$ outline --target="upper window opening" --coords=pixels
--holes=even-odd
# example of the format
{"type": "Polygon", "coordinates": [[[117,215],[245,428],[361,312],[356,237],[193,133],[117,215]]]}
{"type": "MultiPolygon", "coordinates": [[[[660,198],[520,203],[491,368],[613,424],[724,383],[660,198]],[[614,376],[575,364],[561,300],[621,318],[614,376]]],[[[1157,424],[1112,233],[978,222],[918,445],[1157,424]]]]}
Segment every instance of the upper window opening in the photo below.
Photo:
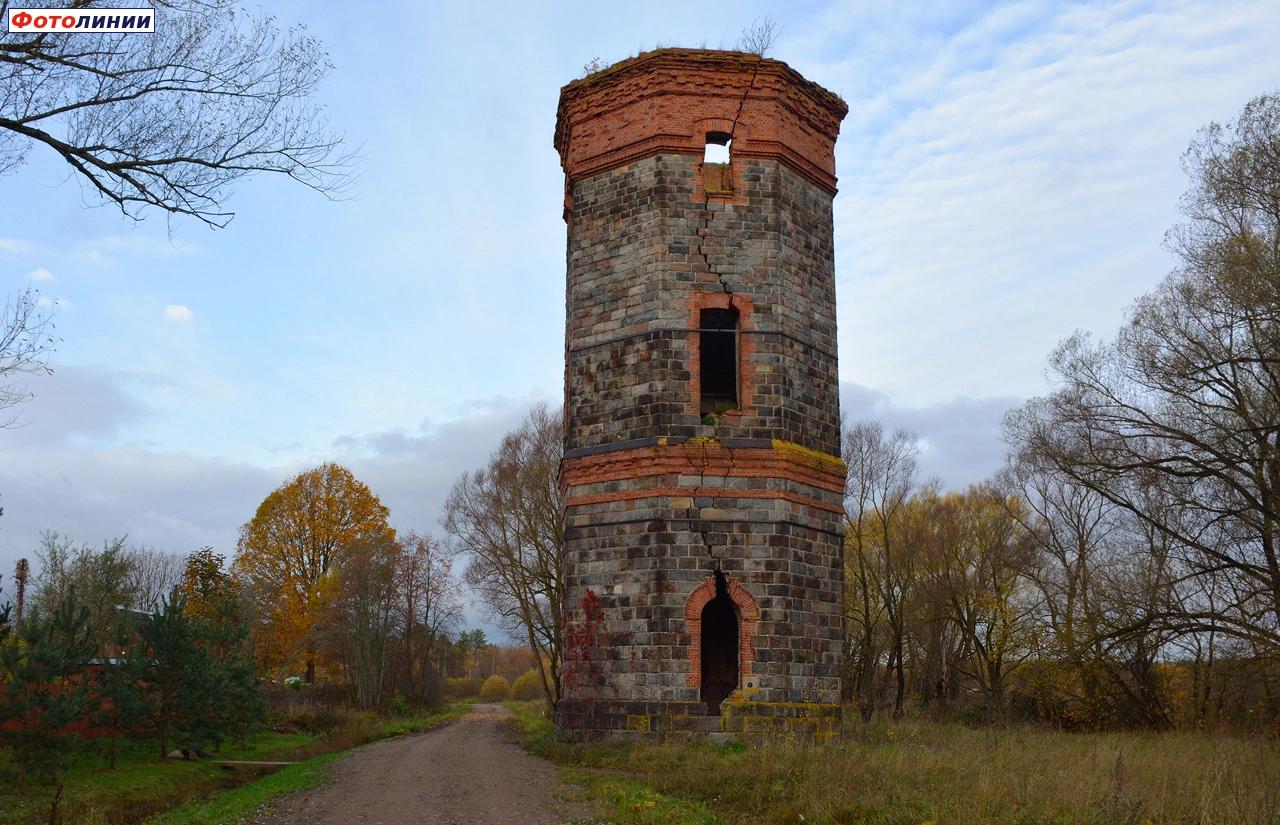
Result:
{"type": "Polygon", "coordinates": [[[704,153],[704,163],[725,164],[730,163],[731,139],[729,134],[721,132],[708,132],[706,136],[706,143],[704,153]]]}
{"type": "Polygon", "coordinates": [[[738,405],[738,332],[739,312],[731,307],[723,309],[703,309],[700,313],[700,413],[705,414],[719,414],[728,410],[736,409],[738,405]]]}

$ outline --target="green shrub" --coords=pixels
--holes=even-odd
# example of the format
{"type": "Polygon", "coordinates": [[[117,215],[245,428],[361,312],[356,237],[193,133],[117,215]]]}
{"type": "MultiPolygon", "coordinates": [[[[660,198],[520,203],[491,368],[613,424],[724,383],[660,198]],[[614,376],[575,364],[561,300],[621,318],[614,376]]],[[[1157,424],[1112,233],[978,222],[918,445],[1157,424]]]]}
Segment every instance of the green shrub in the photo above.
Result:
{"type": "Polygon", "coordinates": [[[477,677],[451,677],[446,680],[445,694],[448,698],[457,699],[463,699],[477,696],[482,686],[482,680],[477,677]]]}
{"type": "Polygon", "coordinates": [[[393,716],[400,717],[408,716],[411,712],[411,708],[406,698],[397,691],[391,697],[388,704],[388,710],[393,716]]]}
{"type": "Polygon", "coordinates": [[[517,678],[511,685],[512,698],[524,701],[540,699],[544,697],[542,682],[539,672],[535,669],[531,669],[517,678]]]}
{"type": "Polygon", "coordinates": [[[486,701],[501,701],[510,698],[511,692],[511,687],[505,678],[496,674],[485,680],[480,690],[480,698],[486,701]]]}

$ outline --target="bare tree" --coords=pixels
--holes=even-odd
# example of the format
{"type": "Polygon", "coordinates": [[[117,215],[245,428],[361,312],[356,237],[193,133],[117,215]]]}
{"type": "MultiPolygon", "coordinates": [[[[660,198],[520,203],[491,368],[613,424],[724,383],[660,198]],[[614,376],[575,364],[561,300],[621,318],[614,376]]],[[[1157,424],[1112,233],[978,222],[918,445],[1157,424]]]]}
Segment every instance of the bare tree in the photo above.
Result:
{"type": "Polygon", "coordinates": [[[126,554],[131,566],[127,585],[132,596],[132,607],[149,613],[158,609],[163,598],[182,581],[185,559],[181,556],[152,548],[130,548],[126,554]]]}
{"type": "Polygon", "coordinates": [[[1098,343],[1079,333],[1062,342],[1050,361],[1056,392],[1030,402],[1006,418],[1006,435],[1036,518],[1030,526],[1042,549],[1039,579],[1055,650],[1076,668],[1093,715],[1159,727],[1174,724],[1174,708],[1162,669],[1171,660],[1185,663],[1193,679],[1189,712],[1204,721],[1227,686],[1220,678],[1231,674],[1252,700],[1280,712],[1272,686],[1280,649],[1280,196],[1280,98],[1266,94],[1249,102],[1234,122],[1203,128],[1182,160],[1192,182],[1180,205],[1186,220],[1166,237],[1180,266],[1129,310],[1127,322],[1113,340],[1098,343]]]}
{"type": "Polygon", "coordinates": [[[772,48],[780,33],[780,28],[770,16],[754,19],[752,24],[744,28],[736,45],[736,50],[765,57],[772,48]]]}
{"type": "MultiPolygon", "coordinates": [[[[0,413],[30,398],[31,394],[19,385],[18,376],[52,373],[47,360],[60,341],[53,334],[54,327],[52,313],[41,306],[39,292],[29,288],[13,297],[0,312],[0,413]]],[[[0,426],[13,426],[16,418],[0,418],[0,426]]]]}
{"type": "Polygon", "coordinates": [[[381,701],[385,677],[399,617],[399,598],[395,583],[400,560],[400,547],[394,540],[385,536],[358,540],[347,548],[339,571],[335,595],[321,620],[321,633],[338,653],[350,680],[354,684],[359,704],[366,709],[372,709],[381,701]]]}
{"type": "Polygon", "coordinates": [[[896,673],[895,716],[901,715],[906,689],[905,662],[906,622],[905,603],[912,576],[910,549],[900,543],[904,509],[916,485],[917,467],[915,457],[918,449],[916,435],[900,430],[887,437],[877,422],[862,422],[844,431],[842,453],[848,469],[845,500],[846,535],[852,552],[848,573],[855,591],[846,615],[857,637],[859,702],[864,719],[870,719],[874,705],[876,667],[879,661],[878,626],[882,616],[887,628],[890,662],[896,673]]]}
{"type": "Polygon", "coordinates": [[[411,531],[400,539],[401,550],[395,584],[402,613],[400,621],[402,638],[399,653],[400,673],[404,694],[413,699],[427,698],[433,686],[434,676],[443,671],[443,663],[437,663],[434,658],[441,641],[447,639],[447,631],[461,617],[460,582],[452,572],[453,558],[437,540],[411,531]]]}
{"type": "Polygon", "coordinates": [[[1130,309],[1128,322],[1112,342],[1097,344],[1080,334],[1065,340],[1052,358],[1051,369],[1061,389],[1011,414],[1007,424],[1013,443],[1042,457],[1067,479],[1094,492],[1162,535],[1182,577],[1228,576],[1230,585],[1218,588],[1215,604],[1189,602],[1165,611],[1164,622],[1185,632],[1222,632],[1280,651],[1280,197],[1280,98],[1264,97],[1251,101],[1234,124],[1203,129],[1184,159],[1193,183],[1182,204],[1188,220],[1169,235],[1182,266],[1130,309]]]}
{"type": "MultiPolygon", "coordinates": [[[[279,173],[331,197],[343,192],[352,155],[343,153],[340,137],[329,130],[323,110],[311,97],[332,66],[320,44],[299,25],[281,31],[271,16],[238,8],[233,0],[166,0],[157,14],[156,32],[143,38],[126,34],[50,33],[0,35],[0,172],[20,167],[33,144],[61,157],[96,200],[115,204],[129,217],[140,220],[150,207],[175,215],[188,215],[219,228],[234,216],[221,205],[235,182],[257,172],[279,173]]],[[[67,0],[49,5],[80,9],[109,6],[96,0],[67,0]]],[[[9,8],[9,0],[0,0],[0,17],[9,8]]]]}
{"type": "Polygon", "coordinates": [[[562,597],[564,590],[562,500],[558,480],[563,434],[562,415],[541,405],[534,407],[521,425],[505,436],[486,467],[464,475],[455,484],[446,503],[445,526],[458,550],[469,556],[466,577],[510,633],[522,633],[536,659],[548,703],[554,700],[560,689],[561,636],[563,628],[562,597]]]}

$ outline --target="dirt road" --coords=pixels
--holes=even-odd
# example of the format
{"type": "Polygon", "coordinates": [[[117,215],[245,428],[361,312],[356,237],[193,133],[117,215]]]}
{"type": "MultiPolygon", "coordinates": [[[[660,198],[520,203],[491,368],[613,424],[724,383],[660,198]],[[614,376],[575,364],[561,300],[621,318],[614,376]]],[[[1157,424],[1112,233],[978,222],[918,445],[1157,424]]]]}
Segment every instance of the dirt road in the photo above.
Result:
{"type": "Polygon", "coordinates": [[[471,825],[523,823],[530,825],[559,825],[561,819],[552,812],[557,773],[553,765],[529,755],[508,740],[504,719],[510,712],[500,705],[476,705],[473,712],[455,723],[435,731],[388,740],[358,749],[334,762],[328,783],[284,798],[252,819],[253,825],[417,825],[421,823],[471,825]]]}

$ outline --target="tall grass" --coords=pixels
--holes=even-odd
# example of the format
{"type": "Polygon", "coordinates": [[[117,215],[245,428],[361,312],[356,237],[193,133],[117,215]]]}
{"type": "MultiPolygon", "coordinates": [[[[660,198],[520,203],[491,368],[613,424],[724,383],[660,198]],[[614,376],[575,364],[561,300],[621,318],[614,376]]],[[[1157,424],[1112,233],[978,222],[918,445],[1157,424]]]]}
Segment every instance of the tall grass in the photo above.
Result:
{"type": "Polygon", "coordinates": [[[1280,742],[1196,733],[1064,733],[1032,727],[980,728],[922,721],[875,725],[849,724],[839,742],[819,748],[786,743],[757,747],[729,744],[570,746],[554,742],[536,707],[519,710],[525,745],[567,767],[605,769],[646,785],[661,794],[699,804],[728,821],[739,823],[874,823],[884,825],[935,823],[1054,823],[1088,825],[1182,823],[1201,825],[1275,825],[1280,822],[1280,742]]]}

